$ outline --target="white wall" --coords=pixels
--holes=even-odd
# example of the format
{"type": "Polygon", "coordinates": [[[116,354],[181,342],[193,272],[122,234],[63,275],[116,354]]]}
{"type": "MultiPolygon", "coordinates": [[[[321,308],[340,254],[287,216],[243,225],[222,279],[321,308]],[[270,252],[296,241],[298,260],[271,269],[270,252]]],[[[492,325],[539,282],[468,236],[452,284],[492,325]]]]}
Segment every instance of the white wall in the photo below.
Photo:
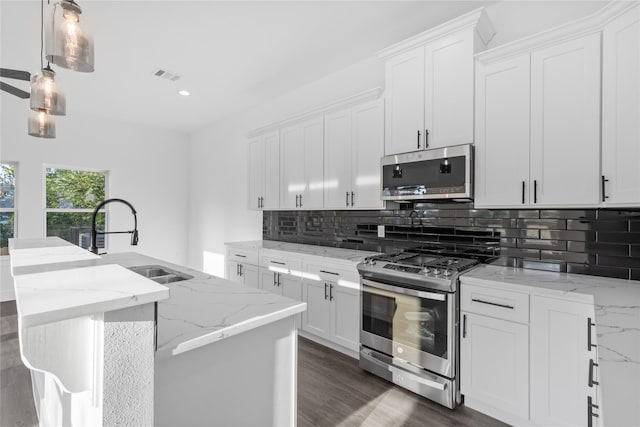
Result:
{"type": "MultiPolygon", "coordinates": [[[[224,242],[262,239],[262,213],[248,210],[246,206],[248,171],[248,132],[275,121],[282,120],[311,108],[332,102],[364,90],[384,85],[384,64],[374,56],[366,60],[332,74],[272,101],[214,124],[192,135],[189,217],[189,243],[188,260],[189,266],[216,274],[221,274],[223,267],[224,242]]],[[[490,44],[489,49],[590,14],[604,5],[603,1],[535,2],[506,1],[497,3],[487,8],[487,12],[498,32],[490,44]]]]}
{"type": "MultiPolygon", "coordinates": [[[[44,203],[44,165],[66,166],[72,168],[86,168],[109,171],[108,196],[122,198],[132,203],[138,213],[139,244],[136,248],[129,245],[129,235],[110,236],[108,252],[132,250],[179,264],[185,264],[187,251],[188,159],[189,148],[187,135],[118,122],[76,113],[57,119],[57,139],[48,140],[27,136],[27,122],[28,102],[2,92],[1,102],[0,161],[18,161],[16,181],[17,185],[17,237],[43,237],[45,232],[44,203]]],[[[110,204],[109,230],[131,230],[132,218],[129,208],[121,204],[110,204]]],[[[12,288],[11,279],[7,280],[7,269],[3,268],[0,286],[4,300],[12,288]]]]}
{"type": "Polygon", "coordinates": [[[248,152],[247,133],[254,129],[368,89],[383,85],[384,75],[384,64],[376,58],[371,58],[330,75],[270,102],[234,116],[195,133],[192,137],[189,218],[189,266],[215,274],[222,274],[222,256],[224,252],[224,242],[250,240],[260,240],[262,236],[262,212],[247,210],[248,152]]]}

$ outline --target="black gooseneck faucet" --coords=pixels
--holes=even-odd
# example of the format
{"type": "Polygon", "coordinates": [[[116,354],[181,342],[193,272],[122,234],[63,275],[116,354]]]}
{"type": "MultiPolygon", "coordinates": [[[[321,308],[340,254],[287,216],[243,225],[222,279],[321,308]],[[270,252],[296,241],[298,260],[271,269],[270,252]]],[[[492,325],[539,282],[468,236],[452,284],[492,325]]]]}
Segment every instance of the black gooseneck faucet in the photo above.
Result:
{"type": "Polygon", "coordinates": [[[107,234],[123,234],[125,233],[132,234],[131,241],[131,245],[138,245],[137,213],[133,206],[128,201],[117,198],[113,198],[102,201],[94,210],[92,219],[91,242],[91,246],[90,251],[98,255],[97,238],[98,234],[104,235],[107,234]],[[128,205],[132,212],[134,217],[134,229],[130,231],[100,232],[97,231],[96,226],[97,215],[100,209],[104,207],[107,204],[112,202],[118,202],[128,205]]]}

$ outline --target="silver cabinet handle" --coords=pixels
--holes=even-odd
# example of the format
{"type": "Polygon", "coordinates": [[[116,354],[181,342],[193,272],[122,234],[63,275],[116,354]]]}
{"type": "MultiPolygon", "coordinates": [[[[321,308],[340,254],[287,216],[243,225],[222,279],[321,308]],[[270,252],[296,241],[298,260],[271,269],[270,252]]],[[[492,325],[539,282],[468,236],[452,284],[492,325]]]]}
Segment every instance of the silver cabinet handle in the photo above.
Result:
{"type": "Polygon", "coordinates": [[[328,297],[327,290],[327,283],[324,283],[325,294],[324,297],[325,301],[328,297]]]}
{"type": "Polygon", "coordinates": [[[296,195],[296,207],[300,206],[298,205],[298,201],[299,195],[296,195]]]}
{"type": "Polygon", "coordinates": [[[429,138],[429,133],[428,129],[425,129],[425,148],[428,148],[429,146],[429,141],[428,136],[429,138]]]}
{"type": "Polygon", "coordinates": [[[243,258],[246,258],[246,255],[238,254],[234,254],[235,256],[243,258]]]}
{"type": "Polygon", "coordinates": [[[277,285],[279,288],[281,284],[280,279],[280,274],[282,273],[277,273],[277,285]]]}
{"type": "Polygon", "coordinates": [[[240,264],[237,264],[236,267],[236,275],[239,276],[240,276],[240,264]]]}
{"type": "Polygon", "coordinates": [[[420,146],[420,137],[421,133],[419,129],[417,132],[417,149],[418,149],[422,148],[420,146]]]}
{"type": "Polygon", "coordinates": [[[596,326],[594,325],[596,324],[591,321],[591,318],[587,318],[587,342],[588,352],[589,350],[590,352],[593,347],[597,347],[597,345],[593,344],[592,343],[592,337],[591,333],[592,329],[592,326],[596,326]]]}
{"type": "Polygon", "coordinates": [[[275,271],[273,274],[273,286],[275,287],[277,282],[276,281],[276,277],[277,273],[275,271]]]}
{"type": "Polygon", "coordinates": [[[522,204],[525,204],[525,182],[523,179],[522,184],[522,204]]]}
{"type": "Polygon", "coordinates": [[[348,208],[349,204],[349,192],[346,192],[346,205],[348,208]]]}
{"type": "Polygon", "coordinates": [[[477,299],[473,299],[470,301],[474,302],[495,306],[503,308],[511,309],[515,309],[515,307],[510,305],[497,303],[483,300],[477,299]]]}
{"type": "Polygon", "coordinates": [[[299,206],[301,207],[303,206],[302,201],[302,197],[304,196],[300,195],[299,198],[300,196],[300,200],[299,204],[300,202],[299,206]]]}
{"type": "Polygon", "coordinates": [[[269,262],[275,264],[280,265],[285,265],[285,262],[274,261],[271,261],[269,262]]]}
{"type": "Polygon", "coordinates": [[[243,265],[242,264],[238,264],[239,270],[239,276],[242,276],[243,274],[242,269],[243,265]]]}
{"type": "Polygon", "coordinates": [[[329,286],[329,300],[332,301],[333,301],[334,298],[333,293],[333,286],[331,283],[329,286]]]}
{"type": "Polygon", "coordinates": [[[351,205],[353,208],[354,204],[354,193],[352,190],[351,195],[351,205]]]}

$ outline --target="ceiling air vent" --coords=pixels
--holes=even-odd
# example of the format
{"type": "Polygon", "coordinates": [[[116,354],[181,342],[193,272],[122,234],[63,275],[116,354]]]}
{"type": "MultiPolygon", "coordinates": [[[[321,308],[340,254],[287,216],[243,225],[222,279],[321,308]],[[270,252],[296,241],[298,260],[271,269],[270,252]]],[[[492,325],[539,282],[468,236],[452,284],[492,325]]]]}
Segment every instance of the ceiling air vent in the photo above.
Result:
{"type": "Polygon", "coordinates": [[[158,68],[154,71],[153,75],[162,79],[168,80],[174,82],[180,79],[182,77],[181,76],[163,69],[158,68]]]}

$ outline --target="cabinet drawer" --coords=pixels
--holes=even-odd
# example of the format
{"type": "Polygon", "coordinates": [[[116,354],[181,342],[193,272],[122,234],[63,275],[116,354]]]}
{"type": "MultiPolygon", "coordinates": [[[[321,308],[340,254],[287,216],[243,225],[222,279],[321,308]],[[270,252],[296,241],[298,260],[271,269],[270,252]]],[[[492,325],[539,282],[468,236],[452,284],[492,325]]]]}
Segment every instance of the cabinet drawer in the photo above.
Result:
{"type": "Polygon", "coordinates": [[[529,295],[525,293],[468,285],[461,283],[461,310],[464,311],[525,324],[529,324],[529,295]]]}
{"type": "Polygon", "coordinates": [[[320,280],[334,282],[349,287],[357,287],[359,290],[359,275],[356,268],[350,269],[345,269],[343,265],[339,267],[329,264],[311,263],[306,265],[306,272],[310,274],[318,276],[320,280]]]}
{"type": "Polygon", "coordinates": [[[293,270],[297,272],[302,272],[302,258],[294,256],[287,256],[287,254],[275,253],[263,253],[260,258],[260,265],[265,268],[274,267],[272,268],[280,269],[293,270]]]}
{"type": "Polygon", "coordinates": [[[258,253],[257,251],[238,249],[232,247],[228,247],[228,260],[233,261],[239,262],[245,264],[258,265],[258,253]]]}

